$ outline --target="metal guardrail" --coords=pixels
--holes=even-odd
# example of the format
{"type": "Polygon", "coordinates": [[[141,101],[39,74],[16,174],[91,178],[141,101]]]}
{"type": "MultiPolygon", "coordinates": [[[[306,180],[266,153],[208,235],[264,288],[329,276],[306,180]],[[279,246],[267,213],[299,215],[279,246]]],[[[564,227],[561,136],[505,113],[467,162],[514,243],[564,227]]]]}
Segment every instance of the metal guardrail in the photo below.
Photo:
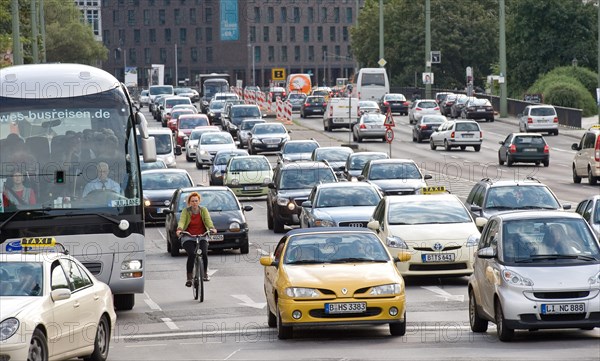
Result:
{"type": "MultiPolygon", "coordinates": [[[[568,108],[566,107],[554,106],[557,112],[560,126],[561,125],[574,128],[582,128],[582,109],[568,108]]],[[[396,93],[403,93],[407,99],[410,100],[417,96],[420,98],[425,98],[425,89],[412,87],[391,87],[389,92],[396,93]]],[[[510,116],[515,117],[524,110],[526,106],[534,103],[515,99],[507,98],[507,111],[510,116]]],[[[496,111],[499,111],[500,107],[500,97],[484,94],[476,94],[477,97],[489,99],[496,111]]],[[[432,94],[439,92],[447,91],[464,94],[464,92],[460,91],[444,89],[432,89],[432,94]]]]}

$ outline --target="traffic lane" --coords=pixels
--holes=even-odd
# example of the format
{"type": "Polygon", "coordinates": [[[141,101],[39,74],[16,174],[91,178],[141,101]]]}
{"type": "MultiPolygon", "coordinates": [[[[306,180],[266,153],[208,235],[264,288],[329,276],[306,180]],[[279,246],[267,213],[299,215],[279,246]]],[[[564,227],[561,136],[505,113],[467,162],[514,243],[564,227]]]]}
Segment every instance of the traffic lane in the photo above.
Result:
{"type": "MultiPolygon", "coordinates": [[[[484,134],[484,139],[481,152],[475,152],[468,148],[466,151],[454,150],[447,152],[439,147],[436,151],[430,150],[427,142],[419,144],[412,142],[412,129],[406,116],[397,116],[393,118],[396,124],[394,128],[395,136],[391,146],[392,157],[414,159],[423,170],[427,170],[434,178],[432,182],[436,185],[445,185],[461,198],[465,199],[473,185],[482,178],[499,179],[512,179],[523,180],[529,177],[534,177],[546,184],[556,193],[561,202],[575,205],[581,200],[593,192],[598,192],[598,186],[591,186],[583,184],[576,185],[572,183],[571,174],[571,165],[574,152],[569,149],[573,139],[564,135],[546,137],[551,147],[550,167],[540,167],[530,164],[517,164],[512,167],[498,165],[497,153],[499,146],[498,142],[505,139],[506,135],[514,130],[510,124],[504,123],[481,123],[484,134]],[[505,129],[511,127],[510,132],[505,129]]],[[[311,121],[297,120],[300,125],[322,133],[321,138],[334,139],[341,143],[347,143],[347,137],[350,133],[346,130],[338,130],[331,132],[322,132],[319,124],[311,121]]],[[[390,145],[380,141],[358,143],[359,150],[365,150],[390,152],[390,145]]]]}

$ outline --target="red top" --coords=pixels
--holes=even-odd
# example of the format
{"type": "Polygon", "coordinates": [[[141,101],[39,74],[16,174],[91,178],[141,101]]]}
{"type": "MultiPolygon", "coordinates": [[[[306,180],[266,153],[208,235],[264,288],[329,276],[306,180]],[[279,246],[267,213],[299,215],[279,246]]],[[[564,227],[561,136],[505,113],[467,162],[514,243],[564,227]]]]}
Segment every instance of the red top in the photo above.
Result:
{"type": "MultiPolygon", "coordinates": [[[[31,205],[32,205],[36,204],[36,199],[34,191],[31,189],[29,189],[29,199],[23,199],[24,194],[24,190],[18,191],[12,190],[12,191],[21,201],[20,203],[31,205]]],[[[3,203],[4,207],[6,207],[12,205],[17,205],[15,204],[10,204],[12,203],[16,203],[10,200],[6,190],[2,195],[3,197],[3,203]]]]}
{"type": "Polygon", "coordinates": [[[198,214],[191,213],[191,219],[187,229],[188,232],[193,235],[200,235],[205,233],[206,232],[206,228],[202,220],[201,213],[196,213],[198,214]]]}

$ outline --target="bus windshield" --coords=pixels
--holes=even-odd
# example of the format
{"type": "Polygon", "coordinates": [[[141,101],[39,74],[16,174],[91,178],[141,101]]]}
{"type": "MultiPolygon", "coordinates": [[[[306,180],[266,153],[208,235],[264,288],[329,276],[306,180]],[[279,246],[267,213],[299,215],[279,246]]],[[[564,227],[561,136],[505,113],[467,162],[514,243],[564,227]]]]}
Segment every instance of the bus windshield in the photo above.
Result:
{"type": "Polygon", "coordinates": [[[4,190],[0,207],[0,221],[16,210],[47,208],[70,208],[85,209],[102,208],[116,214],[130,214],[138,211],[135,206],[140,204],[141,195],[139,187],[134,129],[129,120],[131,116],[125,95],[118,87],[95,95],[91,100],[89,96],[62,98],[18,98],[0,97],[0,188],[4,190]]]}
{"type": "Polygon", "coordinates": [[[223,79],[215,79],[213,80],[206,80],[204,84],[204,88],[203,93],[205,98],[209,99],[213,97],[216,93],[223,92],[229,92],[229,85],[227,81],[223,79]]]}

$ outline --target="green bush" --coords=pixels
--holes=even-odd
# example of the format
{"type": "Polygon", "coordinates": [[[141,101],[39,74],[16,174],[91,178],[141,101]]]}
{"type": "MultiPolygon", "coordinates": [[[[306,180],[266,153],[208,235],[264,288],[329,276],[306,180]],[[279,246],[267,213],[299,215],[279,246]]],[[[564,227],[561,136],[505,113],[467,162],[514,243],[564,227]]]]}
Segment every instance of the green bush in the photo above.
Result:
{"type": "MultiPolygon", "coordinates": [[[[583,117],[591,116],[597,113],[595,98],[590,91],[579,79],[584,79],[589,87],[591,84],[589,74],[596,76],[582,67],[580,72],[576,67],[564,68],[558,68],[543,76],[534,83],[526,92],[532,94],[540,93],[543,94],[544,103],[558,106],[581,109],[583,117]]],[[[593,88],[595,93],[595,84],[593,88]]]]}
{"type": "Polygon", "coordinates": [[[573,78],[581,82],[588,91],[594,97],[598,83],[598,79],[596,73],[586,68],[582,67],[565,66],[563,67],[555,68],[546,75],[561,75],[573,78]]]}

